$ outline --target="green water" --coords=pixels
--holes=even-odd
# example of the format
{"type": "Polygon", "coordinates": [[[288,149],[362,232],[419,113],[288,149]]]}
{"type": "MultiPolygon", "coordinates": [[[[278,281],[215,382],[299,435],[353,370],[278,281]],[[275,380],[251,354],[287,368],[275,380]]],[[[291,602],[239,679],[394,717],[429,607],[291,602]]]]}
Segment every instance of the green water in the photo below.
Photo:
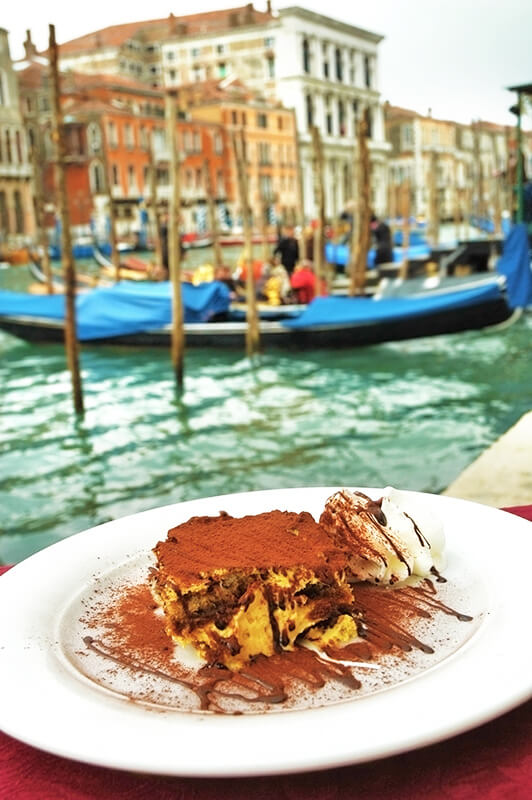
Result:
{"type": "MultiPolygon", "coordinates": [[[[252,364],[242,355],[211,350],[187,352],[184,396],[176,397],[168,353],[162,350],[82,347],[81,361],[86,413],[80,421],[72,413],[70,380],[61,345],[26,345],[0,331],[0,562],[13,563],[56,541],[105,521],[165,504],[215,494],[290,486],[335,485],[395,486],[439,493],[484,449],[532,407],[532,373],[530,355],[532,317],[528,315],[506,331],[444,336],[349,351],[308,354],[264,355],[252,364]]],[[[23,273],[5,269],[0,275],[0,287],[21,282],[23,273]]]]}

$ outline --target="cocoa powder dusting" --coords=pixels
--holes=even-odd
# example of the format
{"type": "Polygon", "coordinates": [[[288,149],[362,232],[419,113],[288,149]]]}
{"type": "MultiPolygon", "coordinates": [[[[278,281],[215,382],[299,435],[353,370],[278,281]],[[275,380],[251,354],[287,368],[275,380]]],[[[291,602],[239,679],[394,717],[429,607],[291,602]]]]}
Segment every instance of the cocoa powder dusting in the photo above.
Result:
{"type": "MultiPolygon", "coordinates": [[[[316,653],[300,646],[292,652],[284,651],[269,657],[258,656],[237,673],[218,666],[188,668],[174,658],[174,645],[166,634],[163,616],[158,613],[148,585],[140,584],[119,591],[111,605],[97,606],[84,617],[84,646],[100,658],[119,665],[133,675],[153,676],[171,683],[178,683],[190,695],[195,696],[197,710],[224,713],[240,713],[259,705],[261,709],[283,706],[300,685],[313,692],[328,684],[340,684],[355,696],[364,679],[351,666],[324,660],[316,653]],[[233,710],[227,711],[228,701],[233,710]]],[[[434,649],[416,636],[416,627],[421,620],[431,619],[436,613],[454,616],[459,622],[472,619],[456,611],[438,600],[437,591],[431,580],[425,578],[419,585],[394,588],[363,584],[354,585],[355,609],[360,636],[357,641],[342,648],[327,648],[328,657],[346,662],[378,662],[383,655],[418,650],[429,655],[434,649]]],[[[133,688],[130,698],[144,700],[136,696],[133,688]]]]}

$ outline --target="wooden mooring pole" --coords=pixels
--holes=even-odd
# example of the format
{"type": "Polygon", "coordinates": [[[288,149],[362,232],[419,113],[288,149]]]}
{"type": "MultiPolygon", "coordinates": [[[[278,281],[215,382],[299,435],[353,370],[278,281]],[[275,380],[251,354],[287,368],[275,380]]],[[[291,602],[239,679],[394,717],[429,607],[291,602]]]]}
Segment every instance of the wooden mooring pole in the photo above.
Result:
{"type": "Polygon", "coordinates": [[[171,191],[169,209],[168,234],[168,253],[170,278],[172,286],[172,313],[171,358],[178,390],[182,392],[184,385],[184,357],[185,343],[181,277],[180,217],[181,196],[180,191],[180,170],[177,143],[177,122],[176,91],[170,91],[166,93],[165,104],[166,132],[167,145],[169,152],[169,175],[171,191]]]}
{"type": "Polygon", "coordinates": [[[36,225],[36,239],[42,253],[41,259],[41,263],[45,278],[46,289],[48,294],[54,294],[54,289],[49,249],[48,238],[46,234],[45,225],[44,197],[42,171],[40,162],[41,148],[40,136],[37,128],[31,152],[33,173],[33,183],[36,225]]]}
{"type": "Polygon", "coordinates": [[[207,160],[203,165],[204,183],[206,192],[206,196],[209,224],[212,240],[213,260],[215,269],[223,264],[222,253],[219,236],[218,222],[216,214],[215,203],[215,190],[213,190],[213,185],[210,172],[210,166],[207,160]]]}
{"type": "Polygon", "coordinates": [[[364,294],[366,281],[367,259],[370,242],[370,212],[371,180],[370,163],[367,139],[368,128],[366,114],[364,112],[358,121],[357,132],[357,145],[355,157],[355,169],[357,177],[356,196],[357,220],[353,227],[357,229],[353,233],[349,288],[349,295],[352,296],[364,294]]]}
{"type": "Polygon", "coordinates": [[[114,268],[115,280],[118,284],[121,278],[121,274],[120,254],[118,248],[118,243],[116,229],[116,210],[112,190],[113,182],[109,163],[107,155],[107,138],[104,129],[102,139],[102,148],[105,176],[105,185],[108,204],[109,226],[109,241],[111,253],[111,261],[114,268]]]}
{"type": "Polygon", "coordinates": [[[411,188],[409,179],[405,179],[402,184],[401,189],[401,212],[403,224],[402,235],[403,233],[403,258],[399,272],[399,276],[403,279],[408,278],[409,268],[409,261],[408,252],[410,244],[410,223],[411,201],[411,188]]]}
{"type": "Polygon", "coordinates": [[[313,125],[311,129],[313,152],[315,201],[317,216],[317,225],[314,236],[314,270],[316,281],[316,295],[321,295],[325,277],[324,263],[325,259],[325,202],[324,179],[324,162],[323,149],[321,137],[318,127],[313,125]]]}
{"type": "Polygon", "coordinates": [[[58,64],[58,52],[54,25],[49,24],[49,50],[52,117],[52,137],[55,147],[55,171],[57,187],[57,195],[61,221],[61,252],[65,291],[65,345],[68,364],[71,376],[74,407],[76,414],[84,414],[82,386],[79,363],[79,347],[77,338],[75,297],[76,293],[75,280],[75,267],[72,252],[72,247],[65,167],[66,149],[60,93],[60,84],[58,64]]]}
{"type": "Polygon", "coordinates": [[[260,351],[260,335],[256,299],[256,292],[252,258],[252,241],[251,212],[249,201],[247,173],[243,132],[239,136],[233,131],[232,136],[232,145],[235,161],[240,203],[242,213],[244,237],[244,252],[243,256],[246,267],[246,352],[248,357],[252,357],[260,351]]]}
{"type": "Polygon", "coordinates": [[[157,204],[157,169],[155,156],[151,146],[148,150],[148,158],[151,210],[151,219],[153,234],[155,265],[159,268],[163,267],[163,262],[161,236],[159,216],[157,204]]]}

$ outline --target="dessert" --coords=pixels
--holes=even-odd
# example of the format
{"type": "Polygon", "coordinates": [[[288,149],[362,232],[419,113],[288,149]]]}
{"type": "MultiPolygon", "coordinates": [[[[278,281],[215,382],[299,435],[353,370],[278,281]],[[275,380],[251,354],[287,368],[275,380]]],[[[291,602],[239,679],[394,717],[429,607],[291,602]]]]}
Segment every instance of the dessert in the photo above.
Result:
{"type": "Polygon", "coordinates": [[[67,624],[68,656],[83,675],[105,688],[140,704],[174,710],[240,714],[314,708],[370,694],[409,679],[452,654],[474,633],[471,616],[455,609],[468,601],[459,587],[441,577],[443,532],[416,496],[387,489],[377,502],[357,491],[336,491],[325,504],[318,523],[309,513],[273,511],[237,518],[227,515],[194,517],[170,530],[167,540],[155,546],[156,565],[147,570],[142,556],[125,584],[121,568],[111,580],[106,573],[80,600],[75,612],[85,628],[80,649],[78,627],[67,624]]]}
{"type": "Polygon", "coordinates": [[[192,645],[207,662],[237,669],[257,655],[269,656],[294,648],[296,639],[311,629],[318,644],[322,633],[329,643],[339,644],[356,638],[357,630],[353,614],[353,594],[345,576],[345,555],[308,512],[273,511],[237,519],[224,513],[216,517],[194,517],[169,531],[167,540],[158,543],[154,549],[158,564],[152,574],[152,587],[156,600],[164,610],[167,632],[180,645],[192,645]]]}
{"type": "Polygon", "coordinates": [[[418,507],[410,495],[406,503],[403,493],[388,486],[381,498],[376,502],[363,493],[344,489],[337,492],[328,499],[320,518],[320,524],[329,535],[334,543],[345,552],[347,563],[346,567],[353,580],[387,584],[393,584],[404,581],[412,576],[427,577],[431,574],[437,574],[444,564],[444,536],[442,527],[438,520],[428,517],[423,507],[418,507]],[[408,513],[402,509],[405,504],[408,508],[408,513]]]}

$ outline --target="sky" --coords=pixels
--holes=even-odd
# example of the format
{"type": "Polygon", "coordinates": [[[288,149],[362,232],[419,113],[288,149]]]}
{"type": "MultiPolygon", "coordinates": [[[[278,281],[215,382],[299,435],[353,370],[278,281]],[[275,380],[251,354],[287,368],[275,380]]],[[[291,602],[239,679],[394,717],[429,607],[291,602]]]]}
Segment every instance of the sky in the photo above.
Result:
{"type": "MultiPolygon", "coordinates": [[[[516,117],[508,111],[517,96],[507,90],[508,86],[532,83],[532,3],[528,0],[366,0],[301,0],[297,3],[286,0],[281,3],[273,2],[273,9],[297,5],[377,33],[385,37],[379,46],[379,84],[382,100],[426,115],[429,111],[436,118],[468,123],[475,119],[513,125],[516,117]]],[[[61,0],[3,0],[0,15],[0,25],[8,30],[12,59],[22,58],[22,44],[28,27],[38,48],[45,49],[48,41],[48,25],[53,22],[59,43],[110,25],[166,17],[171,11],[175,16],[244,5],[246,0],[199,0],[193,4],[169,0],[127,0],[93,0],[78,5],[61,0]]],[[[527,112],[523,122],[525,128],[532,127],[531,115],[527,112]]],[[[266,2],[255,0],[255,8],[265,10],[266,2]]]]}

